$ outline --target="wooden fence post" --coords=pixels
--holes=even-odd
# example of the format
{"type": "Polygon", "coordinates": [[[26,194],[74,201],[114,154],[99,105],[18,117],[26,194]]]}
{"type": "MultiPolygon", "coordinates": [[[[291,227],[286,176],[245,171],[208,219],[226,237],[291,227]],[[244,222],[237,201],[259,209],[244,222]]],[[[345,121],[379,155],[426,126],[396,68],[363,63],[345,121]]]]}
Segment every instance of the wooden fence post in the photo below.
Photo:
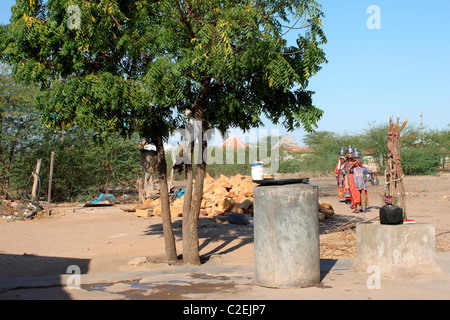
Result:
{"type": "Polygon", "coordinates": [[[34,200],[38,197],[37,192],[38,187],[39,183],[39,179],[38,174],[39,176],[42,160],[43,159],[39,159],[38,158],[36,168],[34,173],[33,171],[33,180],[34,178],[33,184],[31,196],[31,199],[34,200]]]}
{"type": "Polygon", "coordinates": [[[48,216],[50,216],[50,208],[51,198],[52,182],[53,170],[54,158],[55,152],[51,152],[50,170],[49,175],[49,179],[48,194],[47,213],[48,216]]]}

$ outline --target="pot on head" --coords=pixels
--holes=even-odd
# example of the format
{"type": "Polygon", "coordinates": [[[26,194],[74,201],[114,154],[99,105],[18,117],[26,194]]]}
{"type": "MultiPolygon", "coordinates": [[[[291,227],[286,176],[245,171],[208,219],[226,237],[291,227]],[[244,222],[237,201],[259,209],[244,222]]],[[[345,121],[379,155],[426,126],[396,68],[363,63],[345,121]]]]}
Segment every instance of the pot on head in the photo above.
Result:
{"type": "Polygon", "coordinates": [[[351,146],[349,146],[346,151],[347,151],[347,154],[352,154],[353,153],[355,149],[351,146]]]}
{"type": "Polygon", "coordinates": [[[352,157],[355,158],[360,158],[362,153],[361,152],[360,150],[355,148],[353,152],[352,153],[352,157]]]}

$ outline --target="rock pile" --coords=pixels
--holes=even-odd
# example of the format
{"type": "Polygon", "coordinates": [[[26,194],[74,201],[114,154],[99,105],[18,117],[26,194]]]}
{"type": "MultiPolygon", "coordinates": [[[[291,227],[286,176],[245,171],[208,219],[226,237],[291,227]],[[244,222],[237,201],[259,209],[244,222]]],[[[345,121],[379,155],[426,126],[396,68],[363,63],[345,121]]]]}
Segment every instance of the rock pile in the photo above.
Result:
{"type": "MultiPolygon", "coordinates": [[[[203,196],[200,213],[203,216],[216,216],[227,215],[232,212],[244,214],[249,216],[253,216],[253,189],[257,184],[253,183],[250,176],[236,175],[230,178],[220,174],[219,179],[214,179],[208,174],[206,174],[203,191],[203,196]]],[[[177,217],[182,217],[184,196],[175,199],[171,204],[171,215],[177,217]]],[[[160,216],[161,215],[160,202],[159,198],[152,201],[147,201],[144,205],[149,205],[153,207],[153,213],[160,216]]]]}
{"type": "MultiPolygon", "coordinates": [[[[253,216],[253,188],[258,185],[253,182],[250,176],[243,176],[238,174],[229,178],[224,175],[220,175],[216,180],[207,173],[204,181],[203,196],[201,206],[200,215],[212,217],[217,216],[228,216],[232,213],[236,213],[243,214],[247,216],[253,216]]],[[[136,214],[145,217],[152,215],[161,215],[160,199],[158,198],[153,200],[149,199],[141,206],[136,206],[136,214]]],[[[322,221],[335,214],[332,206],[324,201],[319,201],[318,207],[319,220],[322,221]]],[[[181,196],[172,201],[170,207],[172,217],[182,217],[184,196],[181,196]]]]}

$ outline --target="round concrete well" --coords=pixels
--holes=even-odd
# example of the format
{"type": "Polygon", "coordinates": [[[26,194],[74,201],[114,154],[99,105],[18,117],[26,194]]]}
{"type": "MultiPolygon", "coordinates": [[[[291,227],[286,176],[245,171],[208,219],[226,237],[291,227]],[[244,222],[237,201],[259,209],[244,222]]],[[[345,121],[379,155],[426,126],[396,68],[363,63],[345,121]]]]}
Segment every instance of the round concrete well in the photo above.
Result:
{"type": "Polygon", "coordinates": [[[264,286],[278,288],[291,288],[312,286],[320,282],[319,222],[318,217],[318,187],[310,184],[288,184],[286,185],[275,185],[259,186],[254,188],[254,245],[255,283],[264,286]]]}

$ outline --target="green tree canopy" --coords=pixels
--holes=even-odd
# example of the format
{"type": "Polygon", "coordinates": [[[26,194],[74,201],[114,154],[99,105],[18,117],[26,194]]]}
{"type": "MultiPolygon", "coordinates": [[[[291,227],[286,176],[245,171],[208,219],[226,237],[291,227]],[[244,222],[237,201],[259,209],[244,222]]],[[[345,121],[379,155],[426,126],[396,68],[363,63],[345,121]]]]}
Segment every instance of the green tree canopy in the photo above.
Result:
{"type": "MultiPolygon", "coordinates": [[[[259,126],[263,115],[275,124],[281,124],[290,130],[301,127],[308,131],[313,131],[323,112],[312,104],[312,92],[307,90],[308,81],[326,61],[324,51],[319,47],[327,42],[321,26],[323,15],[320,5],[314,0],[265,0],[247,1],[221,0],[163,0],[159,1],[141,0],[18,0],[14,7],[11,23],[0,45],[1,58],[13,67],[16,78],[29,83],[38,82],[43,90],[38,99],[38,106],[47,116],[44,121],[53,126],[65,126],[75,123],[100,131],[118,131],[124,135],[130,135],[137,130],[143,137],[149,138],[162,147],[161,140],[186,121],[185,110],[189,110],[192,118],[201,125],[203,134],[207,128],[217,128],[223,132],[230,127],[238,127],[244,130],[259,126]],[[289,46],[283,37],[287,31],[297,30],[301,29],[295,45],[289,46]]],[[[198,264],[198,240],[194,237],[202,193],[206,163],[202,162],[197,170],[194,200],[185,211],[191,229],[186,239],[194,233],[193,247],[197,242],[197,248],[186,260],[198,264]]],[[[160,167],[160,174],[165,171],[165,160],[160,167]]],[[[207,148],[205,140],[200,150],[207,148]]]]}

